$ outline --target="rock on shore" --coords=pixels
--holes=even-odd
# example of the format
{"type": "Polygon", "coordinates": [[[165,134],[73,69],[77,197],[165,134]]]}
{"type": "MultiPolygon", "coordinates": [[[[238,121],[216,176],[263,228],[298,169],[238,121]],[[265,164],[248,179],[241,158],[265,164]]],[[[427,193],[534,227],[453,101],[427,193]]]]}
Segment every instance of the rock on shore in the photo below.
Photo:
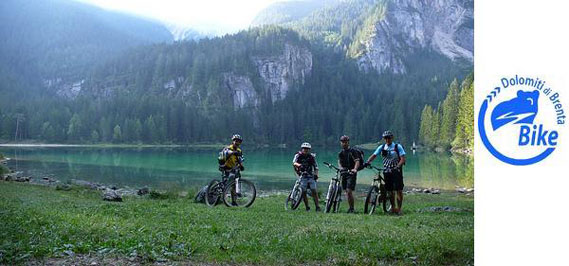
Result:
{"type": "Polygon", "coordinates": [[[122,196],[116,192],[117,191],[110,189],[108,189],[104,191],[103,196],[103,200],[107,201],[122,202],[122,196]]]}

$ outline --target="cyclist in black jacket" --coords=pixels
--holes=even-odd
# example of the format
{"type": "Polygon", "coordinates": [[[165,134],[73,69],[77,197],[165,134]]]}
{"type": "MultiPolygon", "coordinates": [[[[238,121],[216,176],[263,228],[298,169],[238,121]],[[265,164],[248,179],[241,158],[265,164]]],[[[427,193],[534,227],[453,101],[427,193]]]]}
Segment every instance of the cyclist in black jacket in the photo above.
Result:
{"type": "Polygon", "coordinates": [[[340,168],[344,170],[348,170],[342,177],[342,187],[346,192],[346,197],[347,197],[349,206],[348,213],[354,213],[354,201],[353,192],[355,189],[357,177],[357,170],[362,163],[359,155],[357,151],[351,148],[349,144],[349,137],[345,135],[340,138],[342,150],[338,153],[338,164],[340,168]]]}

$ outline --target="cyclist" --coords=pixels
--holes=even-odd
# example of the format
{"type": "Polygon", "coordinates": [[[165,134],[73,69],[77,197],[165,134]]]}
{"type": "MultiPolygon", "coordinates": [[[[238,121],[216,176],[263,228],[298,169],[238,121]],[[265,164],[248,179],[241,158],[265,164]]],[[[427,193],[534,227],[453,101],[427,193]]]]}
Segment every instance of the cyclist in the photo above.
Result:
{"type": "MultiPolygon", "coordinates": [[[[242,152],[240,146],[242,142],[242,137],[238,134],[234,134],[232,137],[232,144],[226,147],[220,152],[219,161],[220,164],[219,169],[222,173],[222,177],[224,181],[228,179],[235,179],[235,171],[234,169],[237,165],[242,172],[244,170],[242,152]]],[[[235,196],[236,194],[232,189],[232,195],[235,196]]],[[[233,200],[232,204],[237,205],[233,200]]]]}
{"type": "Polygon", "coordinates": [[[342,173],[342,187],[345,191],[349,206],[348,213],[354,213],[354,202],[353,191],[355,190],[357,175],[357,170],[362,162],[359,154],[356,150],[351,148],[349,144],[349,137],[345,135],[340,137],[340,141],[342,149],[338,155],[338,164],[341,170],[349,170],[342,173]]]}
{"type": "MultiPolygon", "coordinates": [[[[306,143],[302,143],[300,151],[296,153],[293,159],[293,166],[296,173],[301,179],[301,185],[306,192],[309,187],[313,198],[315,203],[316,211],[318,212],[321,210],[319,206],[317,188],[316,181],[318,178],[318,166],[315,157],[315,155],[310,153],[311,149],[311,144],[304,142],[306,143]],[[301,176],[304,172],[308,175],[301,176]]],[[[302,196],[306,207],[306,211],[310,210],[306,194],[302,196]]]]}
{"type": "Polygon", "coordinates": [[[389,192],[391,205],[393,206],[391,212],[395,214],[402,214],[403,190],[404,185],[403,181],[402,168],[406,161],[404,148],[401,144],[393,142],[393,133],[387,129],[382,136],[386,143],[380,145],[372,155],[368,159],[365,165],[369,165],[375,158],[381,154],[383,161],[385,184],[386,190],[389,192]],[[397,208],[395,208],[394,199],[395,193],[397,196],[397,208]]]}

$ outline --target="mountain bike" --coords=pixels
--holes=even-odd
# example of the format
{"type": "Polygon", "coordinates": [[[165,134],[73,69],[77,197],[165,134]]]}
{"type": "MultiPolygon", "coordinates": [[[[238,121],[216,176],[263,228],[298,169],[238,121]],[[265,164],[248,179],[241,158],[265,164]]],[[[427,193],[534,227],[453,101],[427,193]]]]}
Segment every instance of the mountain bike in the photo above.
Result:
{"type": "Polygon", "coordinates": [[[306,193],[306,191],[301,185],[301,180],[304,176],[309,175],[308,172],[302,172],[298,178],[297,179],[291,191],[285,200],[285,210],[289,209],[293,210],[297,209],[306,193]]]}
{"type": "Polygon", "coordinates": [[[256,187],[251,181],[241,178],[239,164],[229,171],[229,175],[225,176],[223,172],[221,181],[215,179],[210,182],[207,187],[205,201],[208,206],[213,207],[223,201],[227,207],[247,207],[251,206],[256,198],[256,187]]]}
{"type": "Polygon", "coordinates": [[[381,204],[385,213],[389,213],[392,207],[387,192],[385,188],[385,183],[384,179],[381,174],[384,169],[369,165],[368,168],[375,170],[376,174],[369,188],[365,201],[364,209],[364,213],[371,215],[373,214],[378,204],[381,204]]]}
{"type": "Polygon", "coordinates": [[[343,170],[329,163],[325,162],[323,163],[329,168],[336,171],[336,176],[331,179],[327,194],[326,199],[325,213],[338,212],[340,206],[341,200],[341,196],[342,188],[340,182],[343,175],[349,171],[347,170],[343,170]]]}

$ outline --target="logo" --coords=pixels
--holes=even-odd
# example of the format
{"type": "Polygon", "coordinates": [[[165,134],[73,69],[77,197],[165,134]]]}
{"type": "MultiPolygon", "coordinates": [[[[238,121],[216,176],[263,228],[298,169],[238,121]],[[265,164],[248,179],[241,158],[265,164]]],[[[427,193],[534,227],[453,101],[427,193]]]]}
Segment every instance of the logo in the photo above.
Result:
{"type": "Polygon", "coordinates": [[[483,102],[478,115],[478,128],[481,139],[488,151],[499,160],[512,165],[528,165],[538,163],[554,152],[558,144],[560,128],[565,124],[565,114],[559,93],[547,86],[545,81],[538,78],[516,76],[511,78],[503,77],[500,81],[500,86],[494,88],[483,102]]]}

